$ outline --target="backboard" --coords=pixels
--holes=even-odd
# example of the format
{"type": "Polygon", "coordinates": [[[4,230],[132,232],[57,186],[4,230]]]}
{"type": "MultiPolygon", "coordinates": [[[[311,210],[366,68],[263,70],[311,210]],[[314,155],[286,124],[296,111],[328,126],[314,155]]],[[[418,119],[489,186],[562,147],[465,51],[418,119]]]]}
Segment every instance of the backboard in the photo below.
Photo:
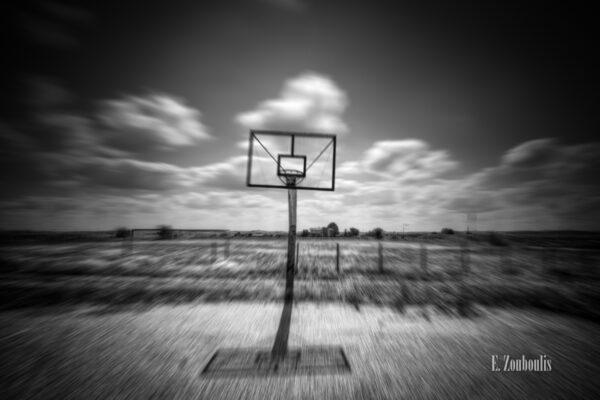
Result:
{"type": "Polygon", "coordinates": [[[330,134],[251,130],[249,140],[247,175],[247,186],[254,187],[312,190],[334,191],[335,187],[336,135],[330,134]]]}

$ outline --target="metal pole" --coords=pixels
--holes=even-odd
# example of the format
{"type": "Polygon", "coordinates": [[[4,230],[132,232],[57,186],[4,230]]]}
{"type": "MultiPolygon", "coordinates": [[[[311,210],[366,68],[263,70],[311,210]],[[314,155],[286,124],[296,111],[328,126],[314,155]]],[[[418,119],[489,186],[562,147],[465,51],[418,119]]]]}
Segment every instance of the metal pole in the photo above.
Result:
{"type": "Polygon", "coordinates": [[[289,221],[288,248],[286,271],[286,283],[284,299],[284,306],[275,340],[271,353],[273,368],[277,369],[279,363],[284,359],[288,349],[288,342],[291,319],[293,300],[293,291],[294,279],[296,239],[296,219],[297,193],[296,189],[288,189],[289,221]]]}
{"type": "Polygon", "coordinates": [[[295,261],[295,274],[299,273],[298,272],[299,266],[298,258],[299,260],[299,246],[300,242],[296,242],[296,246],[295,261]]]}
{"type": "Polygon", "coordinates": [[[288,189],[289,220],[288,248],[286,275],[291,273],[292,274],[294,273],[296,256],[296,221],[297,199],[297,189],[288,189]]]}

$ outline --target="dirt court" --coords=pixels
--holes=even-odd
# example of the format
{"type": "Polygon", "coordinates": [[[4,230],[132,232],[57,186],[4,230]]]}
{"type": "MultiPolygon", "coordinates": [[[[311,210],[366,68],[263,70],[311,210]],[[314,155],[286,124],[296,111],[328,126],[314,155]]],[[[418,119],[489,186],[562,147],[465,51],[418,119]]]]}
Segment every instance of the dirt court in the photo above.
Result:
{"type": "Polygon", "coordinates": [[[534,310],[481,309],[479,316],[467,319],[438,313],[430,309],[409,306],[403,314],[385,307],[365,306],[358,310],[349,305],[301,303],[294,305],[289,341],[290,347],[323,345],[342,346],[351,368],[350,373],[249,376],[205,376],[201,372],[218,348],[271,348],[281,311],[281,304],[240,302],[133,308],[78,307],[74,308],[35,308],[7,311],[0,313],[1,398],[56,399],[426,399],[507,398],[554,399],[599,398],[600,354],[600,325],[580,319],[534,310]],[[551,360],[552,370],[548,372],[491,372],[492,355],[534,358],[544,354],[551,360]]]}

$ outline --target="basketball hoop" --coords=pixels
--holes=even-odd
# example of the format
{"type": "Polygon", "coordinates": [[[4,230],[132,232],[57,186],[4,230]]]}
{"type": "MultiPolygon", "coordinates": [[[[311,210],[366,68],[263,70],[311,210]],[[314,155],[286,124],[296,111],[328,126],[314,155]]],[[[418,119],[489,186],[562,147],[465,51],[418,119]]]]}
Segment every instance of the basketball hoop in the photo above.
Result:
{"type": "Polygon", "coordinates": [[[296,227],[297,189],[334,191],[335,184],[336,135],[327,134],[259,131],[251,130],[248,154],[247,186],[254,187],[288,189],[289,224],[288,245],[286,269],[286,282],[284,308],[274,344],[271,351],[271,359],[272,367],[276,370],[285,359],[288,349],[288,340],[293,300],[293,286],[296,269],[295,263],[296,251],[296,227]]]}
{"type": "Polygon", "coordinates": [[[254,187],[288,189],[292,186],[300,190],[310,190],[333,191],[335,187],[336,136],[329,134],[301,133],[270,131],[251,131],[248,157],[247,180],[247,186],[254,187]]]}
{"type": "Polygon", "coordinates": [[[295,170],[283,170],[283,172],[279,177],[282,183],[283,183],[288,187],[292,188],[295,187],[302,182],[304,178],[302,175],[301,171],[295,170]]]}

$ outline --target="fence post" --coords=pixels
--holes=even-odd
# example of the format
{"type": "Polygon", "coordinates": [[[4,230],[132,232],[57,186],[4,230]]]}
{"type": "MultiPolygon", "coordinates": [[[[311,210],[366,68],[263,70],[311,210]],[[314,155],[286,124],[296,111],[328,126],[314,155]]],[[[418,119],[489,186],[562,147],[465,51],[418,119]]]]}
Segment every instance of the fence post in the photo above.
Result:
{"type": "Polygon", "coordinates": [[[212,242],[211,247],[211,262],[214,263],[217,261],[217,244],[216,242],[212,242]]]}
{"type": "Polygon", "coordinates": [[[420,250],[420,266],[424,276],[428,276],[427,259],[427,249],[425,245],[421,243],[420,250]]]}
{"type": "Polygon", "coordinates": [[[134,246],[134,229],[128,231],[128,236],[124,237],[123,240],[122,252],[122,256],[133,254],[134,246]]]}
{"type": "Polygon", "coordinates": [[[224,258],[227,259],[229,258],[230,254],[230,240],[228,239],[227,238],[224,244],[224,258]]]}
{"type": "Polygon", "coordinates": [[[336,270],[337,274],[340,274],[340,248],[339,243],[340,242],[336,243],[336,270]]]}
{"type": "Polygon", "coordinates": [[[378,247],[378,268],[380,273],[384,273],[383,258],[383,247],[381,242],[379,242],[378,247]]]}

